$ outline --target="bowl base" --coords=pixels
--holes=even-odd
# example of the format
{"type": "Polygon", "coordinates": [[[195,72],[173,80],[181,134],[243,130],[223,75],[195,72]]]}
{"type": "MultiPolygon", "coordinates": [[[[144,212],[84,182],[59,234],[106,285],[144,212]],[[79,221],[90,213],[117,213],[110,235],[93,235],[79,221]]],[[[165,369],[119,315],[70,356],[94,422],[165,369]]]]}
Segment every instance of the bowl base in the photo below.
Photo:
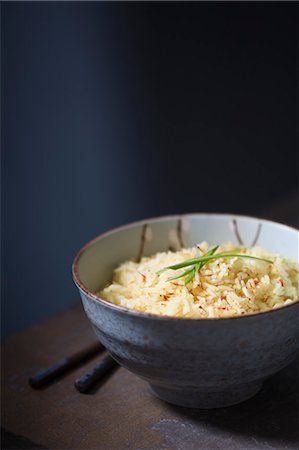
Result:
{"type": "Polygon", "coordinates": [[[261,381],[256,381],[250,383],[234,385],[228,389],[219,391],[203,391],[196,389],[190,389],[186,390],[178,388],[179,389],[170,389],[156,385],[150,384],[150,388],[153,394],[160,399],[172,404],[185,407],[196,408],[217,408],[231,406],[242,402],[249,399],[258,393],[262,386],[263,382],[261,381]]]}

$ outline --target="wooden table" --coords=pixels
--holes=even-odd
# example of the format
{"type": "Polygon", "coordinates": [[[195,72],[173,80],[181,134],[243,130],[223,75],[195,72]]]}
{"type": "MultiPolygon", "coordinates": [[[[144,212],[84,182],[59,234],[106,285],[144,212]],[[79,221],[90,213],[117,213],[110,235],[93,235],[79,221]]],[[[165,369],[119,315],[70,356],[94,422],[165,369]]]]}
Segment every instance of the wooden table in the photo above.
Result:
{"type": "Polygon", "coordinates": [[[5,431],[1,448],[97,449],[214,449],[247,449],[299,449],[298,432],[298,360],[266,382],[261,392],[252,399],[237,406],[213,410],[195,410],[172,406],[153,397],[149,391],[147,384],[123,368],[118,368],[99,386],[88,395],[80,394],[73,387],[74,380],[95,364],[99,357],[94,358],[83,366],[71,372],[51,385],[38,391],[30,389],[27,378],[42,367],[52,363],[58,359],[82,348],[94,340],[93,332],[80,304],[75,306],[61,314],[38,324],[27,330],[9,338],[3,347],[2,358],[2,426],[5,431]]]}

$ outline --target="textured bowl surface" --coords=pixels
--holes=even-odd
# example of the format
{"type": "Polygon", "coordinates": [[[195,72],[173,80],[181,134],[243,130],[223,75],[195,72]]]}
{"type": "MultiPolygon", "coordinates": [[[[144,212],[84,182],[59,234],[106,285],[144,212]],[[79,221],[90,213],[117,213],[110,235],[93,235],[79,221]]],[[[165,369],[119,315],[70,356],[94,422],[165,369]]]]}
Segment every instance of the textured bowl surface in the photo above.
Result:
{"type": "Polygon", "coordinates": [[[299,341],[299,302],[272,311],[238,317],[216,319],[184,319],[146,314],[117,306],[97,297],[95,293],[111,280],[113,269],[120,263],[126,260],[154,254],[159,251],[189,247],[203,240],[213,245],[229,240],[236,243],[242,241],[247,247],[255,243],[271,251],[298,260],[298,231],[289,227],[272,222],[248,217],[217,214],[192,214],[181,216],[169,216],[131,224],[101,235],[83,247],[73,262],[73,278],[79,289],[85,311],[90,320],[99,339],[115,359],[122,365],[150,383],[152,392],[163,400],[182,406],[209,408],[226,406],[238,403],[251,397],[260,389],[264,380],[291,362],[298,355],[299,341]]]}

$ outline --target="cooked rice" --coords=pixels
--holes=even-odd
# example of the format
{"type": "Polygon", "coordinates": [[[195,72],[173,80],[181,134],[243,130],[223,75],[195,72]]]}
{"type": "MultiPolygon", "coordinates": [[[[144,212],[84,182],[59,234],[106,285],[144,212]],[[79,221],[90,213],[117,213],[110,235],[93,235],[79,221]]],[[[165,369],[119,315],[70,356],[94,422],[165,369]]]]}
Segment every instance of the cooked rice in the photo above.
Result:
{"type": "Polygon", "coordinates": [[[150,257],[144,257],[139,264],[132,261],[124,262],[115,270],[112,284],[104,288],[98,295],[117,305],[147,313],[180,317],[201,318],[227,317],[259,312],[284,306],[298,300],[299,294],[299,265],[294,261],[276,254],[271,254],[261,247],[245,248],[226,243],[219,247],[218,251],[236,251],[271,260],[273,264],[257,260],[237,257],[216,259],[209,262],[198,272],[193,280],[186,287],[183,278],[171,281],[169,279],[181,271],[168,270],[158,275],[157,271],[167,266],[179,263],[185,260],[199,256],[207,252],[209,247],[205,241],[195,247],[174,252],[162,252],[150,257]]]}

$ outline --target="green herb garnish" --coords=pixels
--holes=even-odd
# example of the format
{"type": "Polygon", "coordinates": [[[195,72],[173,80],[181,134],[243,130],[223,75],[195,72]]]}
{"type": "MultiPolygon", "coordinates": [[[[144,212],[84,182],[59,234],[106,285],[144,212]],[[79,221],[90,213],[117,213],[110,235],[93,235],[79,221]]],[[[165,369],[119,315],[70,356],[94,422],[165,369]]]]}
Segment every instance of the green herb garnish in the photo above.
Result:
{"type": "Polygon", "coordinates": [[[189,284],[193,279],[198,271],[208,262],[212,260],[223,258],[232,258],[236,257],[241,258],[246,258],[253,259],[273,264],[273,261],[267,259],[261,258],[254,256],[232,252],[223,252],[216,254],[216,252],[220,245],[214,247],[202,256],[190,259],[174,265],[168,266],[162,269],[157,272],[159,274],[169,269],[173,270],[177,270],[183,268],[188,267],[188,269],[176,276],[169,279],[169,281],[185,277],[185,285],[189,284]]]}

